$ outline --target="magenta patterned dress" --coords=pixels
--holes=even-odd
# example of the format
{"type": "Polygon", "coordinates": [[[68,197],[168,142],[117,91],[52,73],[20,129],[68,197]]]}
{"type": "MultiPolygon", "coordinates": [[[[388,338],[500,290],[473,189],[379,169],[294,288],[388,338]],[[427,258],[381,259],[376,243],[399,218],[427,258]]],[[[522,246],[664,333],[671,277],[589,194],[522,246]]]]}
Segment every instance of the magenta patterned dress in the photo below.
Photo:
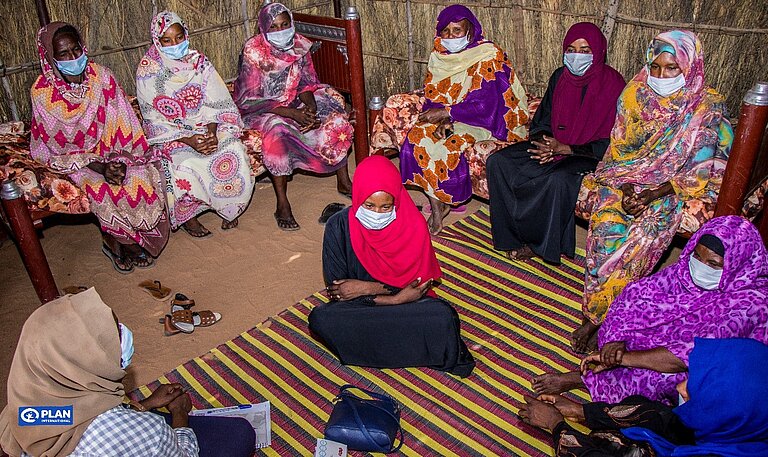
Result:
{"type": "Polygon", "coordinates": [[[242,52],[239,73],[235,83],[234,98],[247,128],[258,130],[262,133],[262,154],[264,165],[272,175],[283,176],[292,174],[295,168],[322,174],[334,172],[346,164],[347,154],[352,144],[353,130],[345,110],[343,96],[328,86],[320,83],[311,58],[311,41],[300,35],[295,35],[293,47],[284,51],[278,49],[268,42],[264,33],[279,14],[288,13],[293,21],[290,10],[280,3],[271,3],[262,8],[259,17],[259,27],[262,33],[253,36],[245,44],[242,52]],[[298,97],[302,92],[312,92],[317,105],[317,113],[321,121],[320,127],[303,133],[295,121],[270,112],[277,107],[304,108],[298,97]]]}
{"type": "MultiPolygon", "coordinates": [[[[726,216],[710,220],[691,238],[676,263],[651,276],[629,284],[612,305],[598,333],[599,348],[612,341],[625,341],[628,351],[643,350],[664,347],[687,364],[696,337],[715,338],[752,338],[768,345],[768,254],[758,231],[750,222],[740,216],[726,216]],[[723,275],[718,288],[710,292],[694,285],[689,272],[689,260],[700,236],[710,234],[720,238],[725,248],[723,275]]],[[[687,378],[687,373],[668,374],[642,369],[619,367],[596,374],[588,373],[583,379],[592,396],[592,400],[616,403],[632,395],[640,395],[669,404],[677,404],[676,385],[687,378]]]]}

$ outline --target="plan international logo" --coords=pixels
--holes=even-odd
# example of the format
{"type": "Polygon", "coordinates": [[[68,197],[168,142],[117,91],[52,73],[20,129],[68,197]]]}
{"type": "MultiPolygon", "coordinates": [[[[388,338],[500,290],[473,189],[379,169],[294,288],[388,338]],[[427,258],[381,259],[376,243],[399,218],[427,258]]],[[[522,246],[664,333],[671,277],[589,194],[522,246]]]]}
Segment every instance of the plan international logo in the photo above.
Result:
{"type": "Polygon", "coordinates": [[[73,405],[67,406],[39,406],[19,407],[18,418],[18,426],[53,425],[73,425],[73,405]]]}

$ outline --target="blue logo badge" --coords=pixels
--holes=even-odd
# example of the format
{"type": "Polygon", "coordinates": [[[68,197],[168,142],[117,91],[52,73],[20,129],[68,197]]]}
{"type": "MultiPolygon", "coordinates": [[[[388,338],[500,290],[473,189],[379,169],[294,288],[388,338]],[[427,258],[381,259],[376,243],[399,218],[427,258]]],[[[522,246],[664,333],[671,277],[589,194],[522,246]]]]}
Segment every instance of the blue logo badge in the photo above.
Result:
{"type": "Polygon", "coordinates": [[[18,426],[48,425],[73,425],[73,405],[67,406],[25,406],[19,407],[18,416],[18,426]]]}

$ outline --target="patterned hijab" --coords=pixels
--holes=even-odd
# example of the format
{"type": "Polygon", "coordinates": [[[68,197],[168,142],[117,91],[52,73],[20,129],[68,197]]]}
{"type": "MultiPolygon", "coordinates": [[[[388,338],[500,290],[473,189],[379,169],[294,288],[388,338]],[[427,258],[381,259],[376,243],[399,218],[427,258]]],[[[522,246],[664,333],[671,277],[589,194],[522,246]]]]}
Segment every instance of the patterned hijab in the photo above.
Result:
{"type": "Polygon", "coordinates": [[[65,27],[70,27],[74,29],[78,40],[85,55],[88,55],[87,48],[81,37],[79,30],[72,25],[64,22],[57,21],[50,23],[39,30],[37,36],[37,43],[42,75],[64,98],[73,102],[79,102],[87,96],[89,76],[93,76],[93,70],[87,67],[84,73],[84,79],[82,84],[77,84],[71,85],[66,82],[55,63],[53,45],[53,39],[57,31],[65,27]]]}
{"type": "Polygon", "coordinates": [[[611,341],[628,341],[628,350],[641,350],[664,346],[683,361],[687,361],[695,336],[723,337],[728,336],[749,337],[768,344],[768,253],[759,233],[752,223],[739,216],[725,216],[711,219],[691,237],[676,263],[650,276],[629,284],[613,303],[598,334],[599,346],[611,341]],[[701,237],[707,234],[717,237],[723,244],[725,252],[722,275],[718,289],[705,291],[693,282],[689,269],[690,258],[701,237]]]}
{"type": "Polygon", "coordinates": [[[70,454],[93,419],[100,414],[120,404],[124,395],[124,388],[121,381],[126,372],[120,368],[121,349],[118,330],[112,311],[101,299],[94,288],[75,295],[67,295],[39,307],[24,324],[8,377],[8,404],[0,415],[0,446],[11,455],[20,455],[22,451],[37,457],[62,456],[70,454]],[[69,406],[73,408],[73,425],[19,426],[18,408],[25,406],[69,406]]]}
{"type": "Polygon", "coordinates": [[[593,63],[583,76],[573,75],[568,69],[563,70],[554,90],[551,127],[554,138],[567,145],[582,145],[603,138],[609,138],[616,116],[616,103],[625,85],[624,78],[614,69],[606,64],[607,48],[607,40],[601,31],[594,23],[582,22],[571,26],[563,41],[563,53],[565,53],[569,45],[579,39],[585,39],[591,48],[593,56],[593,63]],[[584,86],[588,87],[584,94],[584,86]]]}
{"type": "Polygon", "coordinates": [[[277,16],[284,13],[288,14],[293,26],[293,17],[291,11],[282,3],[269,3],[260,9],[258,21],[260,33],[252,37],[245,43],[240,60],[238,77],[235,82],[234,99],[241,111],[250,111],[245,105],[254,100],[261,101],[268,100],[270,106],[284,106],[293,102],[302,91],[312,91],[319,87],[319,80],[312,64],[310,51],[312,43],[309,39],[297,33],[294,38],[294,44],[292,48],[285,50],[276,49],[266,38],[266,34],[277,16]]]}
{"type": "Polygon", "coordinates": [[[189,39],[188,28],[177,13],[169,11],[161,11],[152,20],[150,29],[153,45],[149,49],[140,63],[139,68],[146,65],[155,66],[145,60],[149,59],[164,68],[168,68],[173,75],[172,79],[174,86],[182,87],[204,72],[206,67],[211,65],[207,58],[197,50],[191,49],[186,56],[178,60],[171,58],[161,51],[163,47],[159,40],[169,28],[175,24],[179,24],[184,29],[185,39],[189,39]]]}
{"type": "Polygon", "coordinates": [[[431,241],[426,222],[403,185],[397,167],[388,159],[382,156],[372,156],[365,159],[356,169],[351,208],[349,214],[350,237],[353,250],[367,272],[375,279],[385,284],[402,288],[420,277],[422,283],[429,279],[438,280],[442,275],[431,241]],[[396,219],[382,230],[371,230],[364,228],[355,215],[358,209],[368,197],[380,190],[394,196],[396,219]]]}
{"type": "MultiPolygon", "coordinates": [[[[670,181],[679,193],[688,186],[685,166],[703,147],[717,145],[716,134],[706,128],[723,119],[722,96],[705,86],[702,45],[697,36],[691,31],[674,30],[659,34],[649,45],[646,54],[646,64],[627,86],[619,100],[618,117],[611,136],[611,145],[604,162],[598,167],[595,176],[598,183],[617,188],[626,183],[654,186],[670,181]],[[686,84],[680,91],[667,97],[658,96],[647,84],[650,64],[662,53],[674,49],[674,56],[685,78],[686,84]]],[[[711,170],[701,169],[698,173],[701,182],[706,182],[711,170]]]]}
{"type": "Polygon", "coordinates": [[[693,430],[697,444],[676,446],[647,428],[634,427],[622,430],[623,434],[632,439],[649,442],[659,457],[716,455],[726,457],[747,457],[768,455],[768,368],[768,346],[757,341],[738,338],[712,339],[696,338],[690,361],[687,388],[691,400],[673,410],[686,426],[693,430]]]}

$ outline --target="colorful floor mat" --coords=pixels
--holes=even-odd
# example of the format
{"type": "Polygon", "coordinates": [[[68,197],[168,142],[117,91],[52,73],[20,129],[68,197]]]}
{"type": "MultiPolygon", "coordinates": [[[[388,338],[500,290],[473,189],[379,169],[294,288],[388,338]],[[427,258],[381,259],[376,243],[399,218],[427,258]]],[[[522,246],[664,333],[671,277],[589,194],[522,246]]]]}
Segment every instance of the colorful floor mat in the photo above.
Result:
{"type": "Polygon", "coordinates": [[[236,338],[180,366],[157,381],[134,392],[139,398],[149,394],[161,382],[178,382],[188,386],[196,409],[271,401],[272,447],[258,451],[258,455],[283,456],[313,455],[317,437],[321,437],[335,397],[341,385],[348,383],[388,393],[403,405],[402,425],[405,431],[405,444],[399,454],[411,456],[541,456],[553,454],[549,435],[519,421],[516,406],[529,391],[531,377],[549,370],[566,371],[576,369],[579,359],[567,350],[569,333],[578,325],[583,272],[583,250],[574,261],[566,259],[559,268],[539,262],[511,262],[491,248],[489,215],[485,209],[446,228],[434,244],[446,278],[436,293],[457,307],[462,323],[462,334],[478,362],[472,375],[464,380],[429,369],[380,370],[343,366],[307,332],[307,317],[313,306],[328,301],[317,293],[236,338]]]}

